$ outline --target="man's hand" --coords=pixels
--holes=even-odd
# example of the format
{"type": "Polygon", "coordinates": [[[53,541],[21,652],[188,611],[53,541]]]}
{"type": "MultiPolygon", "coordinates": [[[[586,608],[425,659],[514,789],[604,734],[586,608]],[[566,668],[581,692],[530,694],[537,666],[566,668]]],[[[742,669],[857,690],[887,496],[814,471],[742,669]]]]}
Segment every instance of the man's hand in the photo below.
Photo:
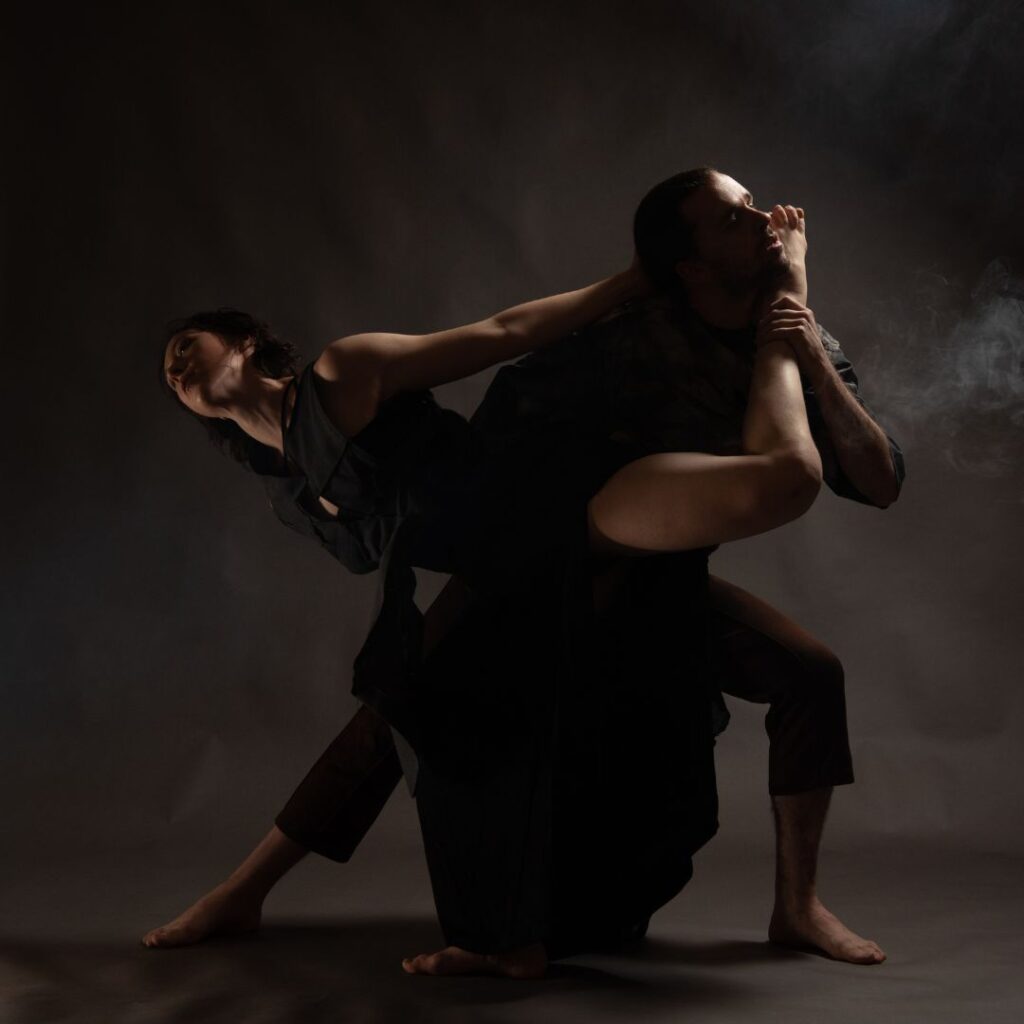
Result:
{"type": "Polygon", "coordinates": [[[820,377],[821,373],[827,371],[829,361],[823,345],[820,329],[811,310],[790,296],[783,296],[770,303],[768,311],[758,324],[754,343],[758,347],[773,341],[786,341],[794,351],[802,373],[810,379],[812,386],[820,377]]]}

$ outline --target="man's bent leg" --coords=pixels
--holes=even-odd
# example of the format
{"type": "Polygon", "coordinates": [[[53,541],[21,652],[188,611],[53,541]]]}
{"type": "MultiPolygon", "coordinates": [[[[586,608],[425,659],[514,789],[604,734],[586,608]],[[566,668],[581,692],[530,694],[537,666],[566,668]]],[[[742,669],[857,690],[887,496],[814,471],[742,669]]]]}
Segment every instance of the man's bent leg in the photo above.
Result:
{"type": "Polygon", "coordinates": [[[885,954],[877,944],[860,936],[848,928],[823,905],[817,896],[816,873],[821,834],[832,791],[830,787],[797,794],[771,797],[776,827],[776,875],[775,904],[769,928],[769,940],[782,945],[816,949],[835,959],[869,965],[884,962],[885,954]]]}
{"type": "Polygon", "coordinates": [[[816,871],[821,836],[833,786],[854,781],[847,732],[842,668],[836,656],[806,631],[765,602],[738,587],[712,576],[710,586],[712,667],[722,691],[751,701],[770,704],[765,724],[769,737],[769,784],[776,829],[776,899],[769,935],[773,942],[816,948],[837,959],[868,964],[881,962],[886,956],[876,944],[855,934],[822,905],[816,893],[816,871]]]}

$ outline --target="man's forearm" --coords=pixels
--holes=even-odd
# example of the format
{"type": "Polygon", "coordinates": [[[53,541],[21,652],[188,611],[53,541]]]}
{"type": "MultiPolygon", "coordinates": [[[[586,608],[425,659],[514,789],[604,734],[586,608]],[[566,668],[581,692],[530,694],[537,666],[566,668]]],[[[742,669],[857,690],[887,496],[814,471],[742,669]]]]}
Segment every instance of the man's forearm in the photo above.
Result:
{"type": "Polygon", "coordinates": [[[802,360],[804,369],[813,387],[823,419],[842,471],[851,483],[876,506],[884,508],[897,499],[899,485],[887,437],[884,432],[859,403],[844,383],[822,348],[810,359],[802,360]]]}

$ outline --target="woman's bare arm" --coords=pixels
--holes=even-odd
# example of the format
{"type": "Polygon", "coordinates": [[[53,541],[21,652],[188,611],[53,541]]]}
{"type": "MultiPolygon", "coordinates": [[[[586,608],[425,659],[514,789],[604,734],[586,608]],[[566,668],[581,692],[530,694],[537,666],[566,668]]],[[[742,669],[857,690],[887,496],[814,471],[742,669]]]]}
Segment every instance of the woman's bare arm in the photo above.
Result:
{"type": "Polygon", "coordinates": [[[370,333],[349,336],[332,342],[317,361],[317,371],[326,378],[340,380],[351,371],[376,377],[379,383],[379,402],[398,392],[431,388],[473,374],[495,364],[514,359],[586,325],[620,303],[643,294],[648,289],[636,266],[584,288],[517,305],[483,320],[447,330],[421,335],[370,333]]]}

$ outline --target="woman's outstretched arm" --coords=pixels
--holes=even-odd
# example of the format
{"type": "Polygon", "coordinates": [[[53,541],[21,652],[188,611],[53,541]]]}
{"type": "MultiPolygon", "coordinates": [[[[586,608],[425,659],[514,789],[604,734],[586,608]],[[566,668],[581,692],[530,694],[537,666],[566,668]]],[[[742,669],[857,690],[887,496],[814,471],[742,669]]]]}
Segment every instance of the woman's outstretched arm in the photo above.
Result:
{"type": "Polygon", "coordinates": [[[371,333],[348,336],[331,343],[318,360],[317,369],[324,377],[340,379],[350,371],[375,377],[379,382],[378,401],[402,391],[427,389],[474,374],[490,366],[519,357],[588,324],[621,303],[645,293],[649,288],[635,265],[629,269],[583,288],[520,304],[485,319],[456,328],[422,335],[371,333]]]}

